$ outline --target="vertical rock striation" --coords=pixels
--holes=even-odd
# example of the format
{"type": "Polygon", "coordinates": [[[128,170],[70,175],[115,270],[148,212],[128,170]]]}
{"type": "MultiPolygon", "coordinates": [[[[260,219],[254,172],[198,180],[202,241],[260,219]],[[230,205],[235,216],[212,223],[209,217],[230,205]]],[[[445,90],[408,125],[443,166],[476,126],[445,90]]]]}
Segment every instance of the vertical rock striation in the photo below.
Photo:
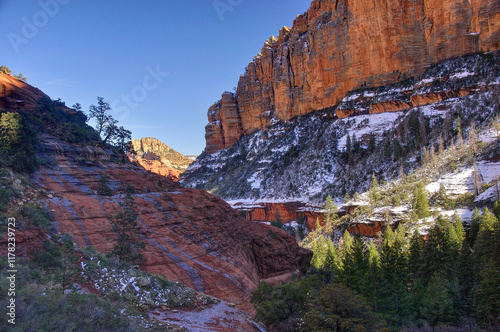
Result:
{"type": "Polygon", "coordinates": [[[500,48],[500,0],[447,1],[429,0],[382,1],[314,0],[308,11],[296,18],[291,28],[283,27],[276,38],[272,37],[267,41],[261,51],[249,64],[244,75],[240,77],[236,93],[224,93],[221,100],[208,110],[209,123],[206,127],[206,152],[211,153],[229,147],[241,137],[259,129],[265,129],[274,119],[283,121],[338,104],[347,92],[358,87],[369,87],[392,83],[410,76],[421,74],[429,65],[445,59],[483,51],[490,51],[500,48]]]}

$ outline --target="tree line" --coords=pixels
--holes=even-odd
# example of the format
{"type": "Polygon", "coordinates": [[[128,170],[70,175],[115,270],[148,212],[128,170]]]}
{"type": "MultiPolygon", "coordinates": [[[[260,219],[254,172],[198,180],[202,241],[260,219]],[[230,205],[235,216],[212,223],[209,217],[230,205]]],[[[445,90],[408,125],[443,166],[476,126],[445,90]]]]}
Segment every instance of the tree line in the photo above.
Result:
{"type": "Polygon", "coordinates": [[[401,223],[395,230],[388,226],[381,238],[370,241],[350,234],[346,231],[336,246],[329,236],[319,235],[313,245],[313,255],[310,272],[301,280],[273,287],[262,283],[251,299],[257,309],[257,316],[269,327],[282,331],[345,331],[363,327],[359,330],[376,331],[387,328],[394,329],[443,325],[474,329],[480,327],[491,330],[500,328],[500,200],[495,203],[493,212],[486,208],[482,214],[476,208],[467,233],[457,214],[451,219],[440,216],[425,236],[417,231],[409,235],[401,223]]]}

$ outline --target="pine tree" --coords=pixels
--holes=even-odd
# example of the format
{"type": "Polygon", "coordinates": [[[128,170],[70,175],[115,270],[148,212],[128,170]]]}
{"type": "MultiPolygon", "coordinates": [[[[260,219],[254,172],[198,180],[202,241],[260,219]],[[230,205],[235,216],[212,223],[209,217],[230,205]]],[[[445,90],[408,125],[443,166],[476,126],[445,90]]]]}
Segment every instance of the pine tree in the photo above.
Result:
{"type": "Polygon", "coordinates": [[[466,233],[460,218],[456,212],[453,217],[454,225],[455,225],[456,241],[456,247],[461,248],[464,241],[465,241],[466,237],[466,233]]]}
{"type": "Polygon", "coordinates": [[[360,145],[359,141],[358,141],[355,133],[353,133],[352,140],[352,149],[354,153],[358,152],[360,148],[360,145]]]}
{"type": "Polygon", "coordinates": [[[339,275],[338,274],[341,268],[341,262],[340,255],[336,246],[335,246],[330,238],[328,238],[327,241],[327,253],[325,263],[325,267],[329,268],[335,275],[339,275]]]}
{"type": "Polygon", "coordinates": [[[441,277],[439,273],[433,273],[423,295],[422,302],[422,307],[419,309],[422,315],[431,326],[435,326],[439,323],[449,323],[453,321],[453,302],[448,290],[447,282],[441,277]]]}
{"type": "Polygon", "coordinates": [[[460,252],[458,263],[457,272],[458,281],[460,293],[460,303],[459,307],[457,311],[460,316],[470,315],[472,311],[473,297],[473,290],[475,279],[475,273],[476,275],[474,256],[470,246],[469,245],[466,240],[464,240],[461,247],[460,252]]]}
{"type": "Polygon", "coordinates": [[[425,258],[423,254],[424,241],[420,233],[415,230],[410,240],[408,251],[408,262],[409,284],[409,299],[410,305],[414,310],[412,319],[415,319],[418,315],[424,291],[423,280],[423,272],[425,264],[425,258]]]}
{"type": "Polygon", "coordinates": [[[322,269],[325,265],[328,250],[327,241],[324,236],[321,235],[317,241],[313,244],[313,257],[311,261],[311,265],[312,265],[318,269],[322,269]]]}
{"type": "Polygon", "coordinates": [[[475,206],[471,220],[470,229],[469,233],[469,237],[471,244],[472,247],[474,247],[477,236],[478,235],[481,222],[481,214],[478,208],[476,207],[475,206]]]}
{"type": "Polygon", "coordinates": [[[54,271],[52,273],[55,281],[61,285],[61,293],[64,294],[66,290],[72,289],[74,284],[78,277],[81,270],[80,266],[76,263],[80,257],[75,254],[73,247],[73,242],[68,235],[64,235],[60,238],[63,243],[60,250],[61,254],[60,259],[61,263],[61,268],[54,271]]]}
{"type": "Polygon", "coordinates": [[[349,193],[346,193],[344,197],[344,204],[346,204],[350,202],[351,200],[349,193]]]}
{"type": "Polygon", "coordinates": [[[326,199],[324,209],[325,207],[326,213],[326,222],[329,223],[334,223],[338,218],[337,211],[338,213],[338,208],[335,204],[331,196],[329,194],[326,199]]]}
{"type": "Polygon", "coordinates": [[[383,237],[383,245],[386,246],[384,245],[392,246],[394,243],[396,238],[394,233],[391,227],[389,226],[388,225],[385,229],[383,237]]]}
{"type": "Polygon", "coordinates": [[[368,150],[372,153],[376,150],[376,138],[374,132],[371,132],[369,138],[368,150]]]}
{"type": "Polygon", "coordinates": [[[428,234],[428,239],[424,247],[425,266],[423,270],[424,285],[427,285],[431,276],[437,273],[447,280],[449,282],[455,282],[456,274],[456,258],[458,255],[458,250],[455,246],[456,240],[455,228],[451,222],[443,217],[439,217],[435,225],[431,229],[428,234]]]}
{"type": "Polygon", "coordinates": [[[143,256],[139,253],[139,249],[143,249],[145,245],[139,239],[136,228],[137,226],[137,215],[135,211],[136,205],[133,196],[127,192],[124,202],[121,202],[122,212],[114,217],[113,230],[117,233],[116,243],[112,252],[114,254],[120,259],[132,263],[138,263],[144,260],[143,256]]]}
{"type": "Polygon", "coordinates": [[[477,286],[474,299],[475,301],[477,316],[484,326],[489,327],[498,328],[500,325],[500,241],[497,234],[497,236],[495,249],[491,258],[485,264],[479,272],[480,276],[477,286]]]}
{"type": "Polygon", "coordinates": [[[372,179],[371,186],[369,190],[369,193],[370,205],[373,207],[377,205],[380,198],[380,191],[377,178],[376,179],[375,173],[372,173],[372,179]]]}
{"type": "Polygon", "coordinates": [[[387,319],[400,326],[408,321],[410,314],[410,298],[407,291],[408,287],[408,261],[403,249],[403,244],[396,236],[390,227],[386,227],[384,238],[380,255],[380,259],[382,274],[382,279],[380,291],[381,296],[380,305],[382,312],[386,315],[387,319]]]}
{"type": "Polygon", "coordinates": [[[399,241],[402,245],[404,245],[406,236],[406,232],[402,223],[399,223],[394,233],[395,239],[395,241],[399,241]]]}
{"type": "Polygon", "coordinates": [[[483,214],[476,241],[474,247],[477,265],[477,270],[482,271],[485,266],[490,260],[492,258],[493,250],[495,247],[498,240],[498,233],[500,228],[499,224],[499,220],[486,208],[483,214]]]}
{"type": "Polygon", "coordinates": [[[310,262],[310,265],[315,267],[317,270],[320,266],[320,256],[318,246],[318,241],[314,241],[312,245],[311,250],[313,253],[313,255],[310,262]]]}
{"type": "Polygon", "coordinates": [[[498,199],[494,204],[493,208],[493,212],[498,219],[500,219],[500,199],[498,199]]]}
{"type": "Polygon", "coordinates": [[[413,195],[413,209],[416,213],[417,215],[420,219],[429,217],[430,215],[428,198],[427,197],[424,186],[422,182],[421,182],[415,187],[413,195]]]}
{"type": "Polygon", "coordinates": [[[89,118],[96,118],[96,129],[98,133],[99,137],[101,137],[101,134],[104,133],[109,126],[112,125],[116,126],[116,122],[110,114],[111,108],[109,103],[104,101],[104,98],[100,97],[97,97],[98,101],[98,106],[92,105],[89,108],[89,118]]]}
{"type": "Polygon", "coordinates": [[[424,242],[422,237],[418,231],[415,231],[413,235],[410,240],[409,251],[409,266],[410,278],[413,280],[422,279],[424,271],[425,262],[425,258],[423,254],[424,242]]]}
{"type": "Polygon", "coordinates": [[[351,168],[354,164],[354,159],[352,149],[351,137],[348,133],[345,147],[347,155],[347,163],[351,168]]]}
{"type": "Polygon", "coordinates": [[[314,231],[316,231],[316,232],[320,230],[322,226],[321,225],[319,221],[319,218],[316,218],[315,226],[314,231]]]}
{"type": "Polygon", "coordinates": [[[364,256],[365,246],[364,242],[360,238],[356,237],[353,242],[351,250],[347,250],[343,255],[342,260],[342,271],[340,275],[340,280],[346,285],[350,288],[358,293],[362,294],[365,289],[365,281],[368,268],[368,263],[364,256]]]}
{"type": "Polygon", "coordinates": [[[378,251],[373,241],[371,241],[368,247],[368,262],[367,283],[365,293],[364,291],[365,296],[372,304],[374,311],[378,311],[378,306],[380,294],[381,280],[382,275],[381,270],[380,256],[378,251]]]}
{"type": "Polygon", "coordinates": [[[344,231],[342,238],[341,255],[343,257],[348,254],[352,251],[353,244],[353,240],[348,231],[344,231]]]}

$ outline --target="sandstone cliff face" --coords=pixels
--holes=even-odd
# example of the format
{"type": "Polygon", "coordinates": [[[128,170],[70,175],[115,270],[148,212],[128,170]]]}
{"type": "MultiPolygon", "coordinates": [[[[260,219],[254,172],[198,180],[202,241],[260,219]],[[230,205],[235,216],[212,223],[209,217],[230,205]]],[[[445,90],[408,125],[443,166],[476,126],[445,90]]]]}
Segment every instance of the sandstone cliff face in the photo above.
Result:
{"type": "Polygon", "coordinates": [[[420,74],[431,64],[449,58],[482,51],[490,51],[500,48],[500,0],[454,1],[422,0],[404,1],[382,1],[314,0],[308,11],[295,19],[292,28],[282,28],[277,38],[270,38],[260,52],[248,66],[245,74],[240,77],[236,94],[224,93],[221,101],[211,107],[208,113],[209,123],[206,127],[206,152],[210,153],[229,147],[241,137],[259,129],[264,129],[275,120],[285,120],[338,104],[347,92],[358,87],[370,87],[393,83],[407,77],[420,74]]]}
{"type": "Polygon", "coordinates": [[[128,156],[132,161],[136,161],[148,171],[177,180],[179,177],[193,161],[192,159],[170,148],[170,147],[159,140],[154,138],[149,137],[136,140],[132,140],[132,146],[135,153],[128,156]]]}
{"type": "MultiPolygon", "coordinates": [[[[268,222],[276,221],[277,217],[281,219],[282,223],[287,223],[301,219],[305,221],[305,224],[309,232],[316,229],[316,222],[323,226],[325,222],[325,215],[320,207],[313,207],[301,202],[285,202],[283,203],[258,203],[251,205],[245,205],[242,203],[237,203],[233,206],[245,219],[253,221],[268,222]]],[[[367,221],[350,223],[347,230],[352,234],[367,237],[375,237],[378,232],[383,232],[386,226],[384,220],[371,220],[367,221]]],[[[344,206],[343,209],[336,214],[340,217],[353,212],[358,206],[344,206]]],[[[395,228],[398,223],[394,223],[395,228]]]]}
{"type": "Polygon", "coordinates": [[[299,273],[307,268],[312,253],[298,247],[295,240],[280,230],[274,230],[272,235],[268,226],[243,220],[236,211],[219,198],[204,191],[181,188],[170,180],[147,172],[142,168],[132,164],[115,164],[107,151],[97,147],[77,147],[46,136],[41,138],[40,156],[54,165],[33,173],[30,181],[51,194],[51,198],[45,199],[45,203],[52,212],[53,226],[61,233],[68,233],[81,248],[92,246],[98,251],[106,253],[112,250],[116,236],[112,229],[112,217],[121,211],[119,204],[124,198],[124,192],[134,189],[133,197],[137,205],[138,231],[146,246],[143,254],[146,260],[142,267],[148,272],[165,275],[169,279],[182,282],[197,290],[237,304],[243,309],[251,311],[249,300],[251,293],[262,279],[284,276],[299,273]],[[112,196],[97,195],[102,175],[108,176],[108,186],[114,192],[112,196]]]}
{"type": "Polygon", "coordinates": [[[40,90],[12,76],[0,73],[0,110],[15,110],[20,108],[27,109],[33,109],[37,107],[37,101],[41,98],[50,98],[40,90]]]}
{"type": "Polygon", "coordinates": [[[249,206],[241,203],[237,203],[233,207],[241,213],[239,214],[247,220],[266,222],[276,221],[277,218],[281,218],[282,223],[287,223],[301,219],[305,221],[308,230],[313,230],[317,221],[322,225],[325,217],[320,208],[309,206],[301,202],[285,202],[283,203],[257,203],[249,206]]]}

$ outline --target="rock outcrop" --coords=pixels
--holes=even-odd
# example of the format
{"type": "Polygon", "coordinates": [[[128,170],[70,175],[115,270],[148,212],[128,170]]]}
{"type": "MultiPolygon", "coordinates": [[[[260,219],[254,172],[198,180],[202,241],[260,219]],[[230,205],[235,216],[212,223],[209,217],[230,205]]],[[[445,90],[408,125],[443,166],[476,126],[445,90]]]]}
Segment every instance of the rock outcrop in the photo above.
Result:
{"type": "MultiPolygon", "coordinates": [[[[19,110],[36,110],[40,108],[40,103],[46,101],[51,101],[50,97],[37,88],[32,86],[25,82],[7,74],[0,73],[0,110],[16,111],[19,110]]],[[[76,114],[79,113],[75,110],[65,106],[63,102],[55,105],[56,108],[70,114],[76,114]]]]}
{"type": "Polygon", "coordinates": [[[50,166],[43,167],[31,176],[30,181],[51,194],[43,201],[52,212],[53,227],[61,233],[68,233],[81,248],[92,246],[98,251],[106,253],[112,251],[116,235],[113,231],[112,217],[120,213],[125,192],[131,192],[137,206],[138,233],[146,246],[142,253],[146,259],[142,267],[148,272],[165,275],[169,279],[181,282],[197,290],[239,305],[242,309],[252,311],[248,298],[261,280],[299,273],[307,268],[311,255],[309,251],[299,248],[294,239],[286,233],[262,224],[246,221],[226,203],[216,196],[200,190],[182,188],[169,179],[149,173],[137,165],[115,163],[107,151],[97,147],[78,147],[44,135],[40,144],[40,155],[50,166]],[[113,194],[109,196],[97,194],[105,182],[113,194]]]}
{"type": "Polygon", "coordinates": [[[16,110],[21,108],[26,109],[32,109],[37,108],[37,102],[42,98],[50,98],[40,90],[12,76],[0,73],[0,110],[16,110]]]}
{"type": "Polygon", "coordinates": [[[170,148],[170,147],[159,140],[154,138],[149,137],[136,140],[131,140],[134,154],[130,154],[129,157],[132,161],[136,161],[148,171],[177,180],[179,177],[195,159],[186,156],[170,148]]]}
{"type": "Polygon", "coordinates": [[[314,0],[308,11],[295,19],[292,28],[282,27],[277,38],[271,37],[240,78],[236,93],[224,93],[221,100],[210,108],[208,114],[209,123],[206,127],[206,152],[211,153],[230,146],[242,136],[267,127],[277,120],[286,120],[318,110],[332,107],[340,102],[347,92],[360,87],[372,87],[391,83],[420,74],[431,64],[450,58],[478,52],[500,49],[500,0],[456,1],[416,0],[409,2],[385,1],[314,0]]]}
{"type": "Polygon", "coordinates": [[[241,213],[239,214],[247,220],[263,222],[280,221],[283,223],[287,223],[301,219],[305,222],[308,229],[313,230],[317,221],[322,225],[325,217],[321,210],[319,207],[309,206],[304,203],[298,202],[268,203],[261,202],[250,205],[246,205],[242,203],[236,203],[233,207],[241,213]]]}

